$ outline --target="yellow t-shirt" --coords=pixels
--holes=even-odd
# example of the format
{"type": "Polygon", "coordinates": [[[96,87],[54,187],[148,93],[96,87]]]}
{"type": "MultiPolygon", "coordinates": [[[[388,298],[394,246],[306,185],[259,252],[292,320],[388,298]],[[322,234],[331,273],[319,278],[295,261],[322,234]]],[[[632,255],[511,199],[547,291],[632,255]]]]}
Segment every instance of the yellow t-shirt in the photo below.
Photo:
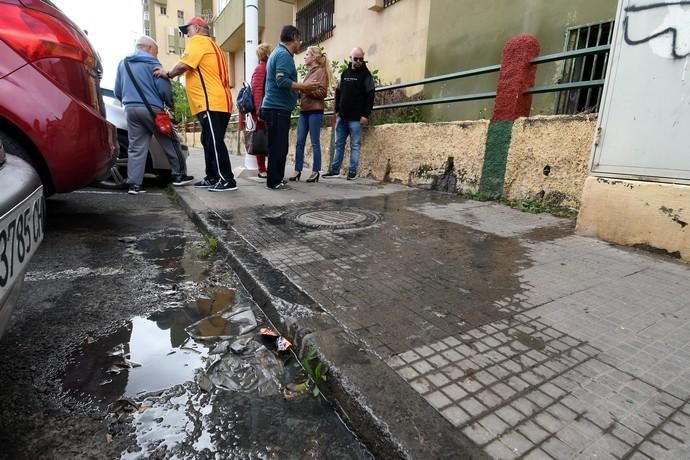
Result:
{"type": "Polygon", "coordinates": [[[215,42],[210,37],[202,35],[194,35],[188,42],[180,61],[192,68],[185,73],[185,83],[187,96],[191,112],[195,115],[200,112],[207,110],[206,101],[199,73],[201,72],[208,96],[208,111],[231,112],[233,107],[228,72],[228,65],[224,54],[215,42]]]}

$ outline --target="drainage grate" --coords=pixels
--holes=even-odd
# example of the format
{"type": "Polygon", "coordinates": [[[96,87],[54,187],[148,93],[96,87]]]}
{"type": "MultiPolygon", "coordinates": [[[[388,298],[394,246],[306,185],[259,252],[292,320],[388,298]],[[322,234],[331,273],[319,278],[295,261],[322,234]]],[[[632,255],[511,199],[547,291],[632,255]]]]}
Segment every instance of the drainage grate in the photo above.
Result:
{"type": "Polygon", "coordinates": [[[379,220],[379,216],[371,211],[349,208],[351,209],[333,209],[305,210],[296,213],[291,216],[298,224],[313,228],[324,228],[341,229],[366,227],[374,224],[379,220]]]}

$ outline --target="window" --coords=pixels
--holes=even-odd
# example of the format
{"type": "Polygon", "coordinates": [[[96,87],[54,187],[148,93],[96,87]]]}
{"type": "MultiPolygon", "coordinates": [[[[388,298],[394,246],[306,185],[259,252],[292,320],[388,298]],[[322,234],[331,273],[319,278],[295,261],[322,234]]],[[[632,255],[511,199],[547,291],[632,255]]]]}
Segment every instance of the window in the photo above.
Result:
{"type": "Polygon", "coordinates": [[[160,6],[160,14],[163,15],[167,15],[167,7],[163,6],[160,6]]]}
{"type": "Polygon", "coordinates": [[[143,18],[144,20],[148,20],[150,19],[149,12],[150,11],[144,11],[143,14],[143,18]]]}
{"type": "Polygon", "coordinates": [[[151,31],[150,27],[145,27],[144,31],[144,35],[149,36],[151,35],[151,31]]]}
{"type": "Polygon", "coordinates": [[[396,3],[401,0],[384,0],[383,3],[383,7],[386,8],[396,3]]]}
{"type": "MultiPolygon", "coordinates": [[[[590,55],[565,61],[563,74],[559,82],[564,83],[588,81],[604,79],[609,53],[603,52],[594,55],[590,55]]],[[[613,25],[613,21],[607,21],[596,24],[571,28],[566,31],[566,37],[565,50],[574,50],[611,44],[613,25]]],[[[557,101],[556,114],[572,114],[586,112],[598,112],[602,94],[602,87],[576,89],[560,92],[557,101]]]]}
{"type": "Polygon", "coordinates": [[[334,23],[334,0],[316,0],[297,12],[296,19],[296,25],[300,32],[302,41],[300,48],[301,51],[312,45],[327,39],[333,35],[334,23]]]}
{"type": "Polygon", "coordinates": [[[183,21],[184,21],[184,12],[181,10],[177,10],[177,16],[178,20],[183,21]]]}

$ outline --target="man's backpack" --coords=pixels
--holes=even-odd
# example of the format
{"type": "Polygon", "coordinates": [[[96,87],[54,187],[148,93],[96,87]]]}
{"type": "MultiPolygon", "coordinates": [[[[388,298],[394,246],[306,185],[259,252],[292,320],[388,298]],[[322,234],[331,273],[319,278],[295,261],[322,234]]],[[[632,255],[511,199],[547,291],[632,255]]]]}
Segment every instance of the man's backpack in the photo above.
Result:
{"type": "Polygon", "coordinates": [[[251,88],[246,82],[243,82],[243,87],[239,91],[237,99],[238,110],[243,114],[254,113],[256,108],[255,109],[254,100],[251,88]]]}

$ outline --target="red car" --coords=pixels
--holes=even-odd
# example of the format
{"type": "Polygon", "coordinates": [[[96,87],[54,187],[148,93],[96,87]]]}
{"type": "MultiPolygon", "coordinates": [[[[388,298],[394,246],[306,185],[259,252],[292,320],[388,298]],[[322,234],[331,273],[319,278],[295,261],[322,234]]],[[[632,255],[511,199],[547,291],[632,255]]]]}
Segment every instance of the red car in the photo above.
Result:
{"type": "Polygon", "coordinates": [[[101,63],[97,54],[82,31],[48,0],[0,0],[0,139],[9,155],[16,155],[28,161],[38,172],[46,195],[73,191],[107,175],[118,154],[117,129],[106,121],[104,105],[100,90],[101,63]]]}

